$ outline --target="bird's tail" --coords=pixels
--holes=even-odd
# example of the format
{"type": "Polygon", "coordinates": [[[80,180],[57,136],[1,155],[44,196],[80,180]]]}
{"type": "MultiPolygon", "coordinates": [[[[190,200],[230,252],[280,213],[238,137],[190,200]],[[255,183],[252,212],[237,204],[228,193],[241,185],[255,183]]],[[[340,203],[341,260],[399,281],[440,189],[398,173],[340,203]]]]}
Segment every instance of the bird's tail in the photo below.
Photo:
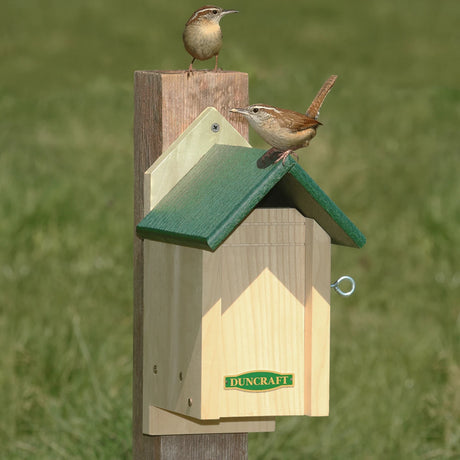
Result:
{"type": "Polygon", "coordinates": [[[319,117],[320,109],[322,105],[325,98],[334,85],[338,75],[332,75],[325,81],[321,88],[312,102],[306,113],[307,116],[311,118],[316,119],[319,117]]]}

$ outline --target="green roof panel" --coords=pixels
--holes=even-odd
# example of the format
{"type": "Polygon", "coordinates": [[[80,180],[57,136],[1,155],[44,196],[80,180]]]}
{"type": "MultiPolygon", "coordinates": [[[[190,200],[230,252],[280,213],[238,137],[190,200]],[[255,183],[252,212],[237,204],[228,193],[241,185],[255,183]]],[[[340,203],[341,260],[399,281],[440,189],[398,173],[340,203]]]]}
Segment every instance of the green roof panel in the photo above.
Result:
{"type": "Polygon", "coordinates": [[[365,238],[354,225],[292,158],[287,158],[284,165],[280,162],[261,169],[257,161],[265,151],[261,149],[215,144],[145,217],[137,226],[137,234],[143,238],[199,248],[214,251],[266,196],[274,190],[279,194],[278,205],[297,208],[304,216],[314,218],[331,236],[332,242],[349,246],[361,247],[365,242],[365,238]]]}

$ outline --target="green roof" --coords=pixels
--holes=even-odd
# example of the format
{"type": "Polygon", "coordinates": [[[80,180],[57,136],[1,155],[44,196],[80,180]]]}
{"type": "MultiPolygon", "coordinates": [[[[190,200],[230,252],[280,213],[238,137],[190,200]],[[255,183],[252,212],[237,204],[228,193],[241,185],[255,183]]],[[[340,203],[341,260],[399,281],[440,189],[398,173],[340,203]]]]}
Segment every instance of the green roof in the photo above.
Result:
{"type": "Polygon", "coordinates": [[[249,214],[256,207],[290,207],[295,208],[306,217],[312,218],[330,235],[332,243],[355,247],[362,247],[366,240],[362,233],[319,187],[307,173],[289,156],[283,165],[281,161],[262,168],[258,162],[265,150],[245,147],[215,144],[142,220],[137,226],[137,234],[142,238],[198,248],[212,251],[216,250],[249,214]]]}

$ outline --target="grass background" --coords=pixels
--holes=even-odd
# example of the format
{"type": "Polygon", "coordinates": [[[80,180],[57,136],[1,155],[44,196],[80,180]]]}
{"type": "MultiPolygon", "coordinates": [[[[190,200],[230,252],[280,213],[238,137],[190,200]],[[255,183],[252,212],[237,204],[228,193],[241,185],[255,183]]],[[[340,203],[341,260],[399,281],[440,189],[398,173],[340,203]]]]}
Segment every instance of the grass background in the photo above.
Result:
{"type": "MultiPolygon", "coordinates": [[[[340,76],[321,113],[324,126],[307,151],[301,152],[301,164],[367,236],[368,244],[362,249],[333,248],[333,278],[348,273],[357,279],[357,294],[346,300],[332,293],[331,416],[326,418],[280,418],[275,433],[249,436],[251,459],[460,459],[460,236],[459,128],[460,110],[460,3],[456,0],[430,1],[418,0],[295,2],[233,0],[221,6],[239,9],[241,13],[222,20],[225,42],[219,63],[226,69],[245,71],[250,74],[250,100],[304,111],[324,79],[334,72],[340,76]]],[[[200,3],[182,0],[176,2],[103,0],[3,0],[0,18],[0,441],[3,459],[122,459],[131,457],[132,277],[132,159],[133,70],[141,69],[180,69],[190,63],[181,41],[182,26],[200,3]]],[[[259,148],[266,145],[253,134],[252,143],[259,148]]],[[[212,67],[212,61],[197,67],[212,67]]]]}

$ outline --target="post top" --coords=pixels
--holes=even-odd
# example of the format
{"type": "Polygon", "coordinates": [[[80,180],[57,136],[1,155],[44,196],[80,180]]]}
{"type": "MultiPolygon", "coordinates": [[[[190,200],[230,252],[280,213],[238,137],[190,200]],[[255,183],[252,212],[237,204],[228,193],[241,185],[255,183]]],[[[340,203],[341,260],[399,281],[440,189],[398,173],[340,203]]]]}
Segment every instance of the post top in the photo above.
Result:
{"type": "MultiPolygon", "coordinates": [[[[199,70],[194,70],[192,74],[189,78],[193,78],[193,76],[199,74],[200,76],[207,75],[218,76],[222,74],[227,75],[233,74],[240,75],[249,75],[245,72],[228,70],[222,70],[215,72],[211,70],[203,69],[197,69],[199,70]]],[[[150,74],[171,75],[176,75],[186,74],[188,70],[135,70],[133,74],[150,74]]]]}

